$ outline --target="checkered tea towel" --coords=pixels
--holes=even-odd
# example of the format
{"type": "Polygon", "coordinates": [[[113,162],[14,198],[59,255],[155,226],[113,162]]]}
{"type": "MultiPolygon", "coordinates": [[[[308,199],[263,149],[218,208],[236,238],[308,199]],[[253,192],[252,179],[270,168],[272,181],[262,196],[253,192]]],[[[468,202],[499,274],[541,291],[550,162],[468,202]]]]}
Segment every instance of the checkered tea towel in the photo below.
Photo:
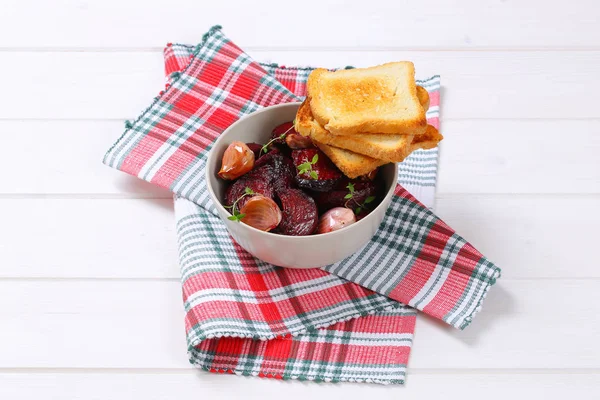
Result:
{"type": "MultiPolygon", "coordinates": [[[[264,106],[298,100],[304,93],[306,78],[311,69],[289,68],[258,64],[223,35],[218,26],[206,34],[201,44],[193,48],[180,45],[169,45],[165,50],[166,70],[170,79],[167,88],[137,120],[128,124],[125,132],[105,156],[106,164],[172,190],[177,194],[175,206],[190,362],[209,371],[305,380],[403,383],[410,349],[416,313],[414,307],[462,329],[470,323],[487,291],[501,272],[400,185],[380,229],[370,243],[349,259],[320,270],[293,270],[274,267],[252,257],[232,241],[209,199],[203,179],[206,157],[216,137],[235,120],[264,106]]],[[[402,163],[400,182],[421,194],[424,201],[433,199],[437,162],[437,150],[415,152],[408,164],[402,163]],[[430,199],[423,188],[430,188],[430,199]]],[[[431,123],[437,123],[439,77],[421,83],[431,92],[431,123]]]]}

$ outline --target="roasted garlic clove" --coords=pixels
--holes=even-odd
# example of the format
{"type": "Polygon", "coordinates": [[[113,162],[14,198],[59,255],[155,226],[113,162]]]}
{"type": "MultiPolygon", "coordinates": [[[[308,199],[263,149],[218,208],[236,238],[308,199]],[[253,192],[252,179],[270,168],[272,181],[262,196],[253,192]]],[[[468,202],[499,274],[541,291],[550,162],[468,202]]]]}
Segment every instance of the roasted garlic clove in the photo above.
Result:
{"type": "Polygon", "coordinates": [[[249,199],[239,212],[243,215],[241,221],[257,229],[264,231],[269,231],[278,226],[282,218],[282,213],[277,204],[270,198],[260,195],[255,195],[249,199]]]}
{"type": "Polygon", "coordinates": [[[326,233],[338,230],[348,226],[356,222],[356,218],[354,213],[351,209],[343,207],[336,207],[329,210],[322,215],[319,221],[318,229],[318,233],[326,233]]]}
{"type": "Polygon", "coordinates": [[[228,146],[223,155],[221,168],[218,174],[222,179],[231,180],[238,178],[251,170],[254,166],[255,156],[254,152],[244,143],[238,141],[234,141],[228,146]]]}

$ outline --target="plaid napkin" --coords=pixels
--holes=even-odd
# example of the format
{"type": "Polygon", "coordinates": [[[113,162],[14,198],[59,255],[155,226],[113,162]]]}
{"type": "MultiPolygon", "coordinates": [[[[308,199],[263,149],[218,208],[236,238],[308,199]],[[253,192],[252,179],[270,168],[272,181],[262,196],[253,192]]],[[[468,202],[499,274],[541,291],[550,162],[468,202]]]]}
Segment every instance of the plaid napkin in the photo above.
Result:
{"type": "MultiPolygon", "coordinates": [[[[208,196],[203,178],[207,154],[218,135],[235,120],[264,106],[298,100],[304,93],[309,68],[287,68],[258,64],[223,35],[219,26],[209,31],[195,48],[172,44],[165,49],[165,63],[169,81],[167,88],[137,120],[127,124],[126,131],[105,156],[106,164],[172,190],[176,195],[175,206],[190,361],[201,368],[211,371],[289,379],[389,383],[403,383],[414,329],[416,308],[462,329],[468,325],[500,271],[438,218],[404,188],[398,184],[392,203],[378,232],[369,244],[348,259],[320,270],[291,270],[274,267],[254,258],[232,241],[208,196]]],[[[437,154],[435,150],[415,152],[408,163],[401,164],[401,183],[412,188],[431,206],[437,167],[437,154]]],[[[439,76],[421,83],[431,92],[431,123],[437,124],[439,76]]]]}

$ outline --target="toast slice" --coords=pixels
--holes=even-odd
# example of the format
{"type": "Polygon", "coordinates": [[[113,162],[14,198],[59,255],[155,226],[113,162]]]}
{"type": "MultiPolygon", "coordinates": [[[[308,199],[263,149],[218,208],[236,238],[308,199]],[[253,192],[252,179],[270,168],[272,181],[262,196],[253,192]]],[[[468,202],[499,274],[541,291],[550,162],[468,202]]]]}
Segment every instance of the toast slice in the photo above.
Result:
{"type": "Polygon", "coordinates": [[[348,135],[369,133],[392,134],[419,134],[425,131],[427,125],[424,108],[419,101],[415,80],[414,65],[410,62],[393,62],[370,68],[342,70],[331,72],[325,69],[316,69],[309,76],[307,83],[307,95],[313,116],[326,130],[335,135],[348,135]]]}
{"type": "MultiPolygon", "coordinates": [[[[348,177],[352,179],[362,175],[365,175],[379,167],[388,163],[388,161],[374,158],[345,149],[335,147],[313,140],[314,144],[329,157],[334,164],[348,177]]],[[[428,125],[426,134],[416,138],[410,146],[410,151],[405,155],[407,156],[416,149],[430,149],[436,147],[443,137],[435,127],[428,125]]]]}
{"type": "Polygon", "coordinates": [[[429,108],[430,104],[430,99],[429,94],[427,90],[421,86],[416,87],[417,91],[417,95],[419,102],[423,108],[426,113],[429,108]]]}
{"type": "Polygon", "coordinates": [[[433,125],[428,125],[426,132],[418,137],[415,137],[411,145],[409,154],[418,149],[428,149],[435,148],[438,144],[443,138],[443,136],[433,125]]]}
{"type": "Polygon", "coordinates": [[[318,122],[314,120],[309,106],[306,99],[300,107],[297,113],[295,121],[295,128],[301,135],[311,137],[314,141],[339,148],[348,150],[374,158],[384,160],[390,162],[401,162],[411,151],[411,144],[413,141],[413,135],[396,135],[374,134],[346,135],[345,136],[333,135],[323,128],[318,122]]]}
{"type": "Polygon", "coordinates": [[[387,164],[388,161],[381,160],[370,157],[347,150],[334,147],[326,144],[321,143],[314,141],[315,145],[329,157],[330,159],[347,177],[352,179],[362,175],[366,175],[380,166],[387,164]]]}

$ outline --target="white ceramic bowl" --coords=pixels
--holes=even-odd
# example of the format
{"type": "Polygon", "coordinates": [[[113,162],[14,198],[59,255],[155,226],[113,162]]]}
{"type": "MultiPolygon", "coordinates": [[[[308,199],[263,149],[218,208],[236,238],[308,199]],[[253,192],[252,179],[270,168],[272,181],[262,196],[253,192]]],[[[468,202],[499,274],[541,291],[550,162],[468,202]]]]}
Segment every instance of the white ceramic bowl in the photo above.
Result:
{"type": "Polygon", "coordinates": [[[220,216],[232,236],[243,248],[256,257],[274,265],[291,268],[309,268],[322,267],[340,261],[356,252],[370,240],[377,230],[391,201],[398,172],[395,164],[389,164],[383,167],[381,173],[384,179],[386,195],[380,204],[367,216],[358,222],[340,230],[324,234],[305,236],[287,236],[261,231],[243,223],[229,220],[230,213],[221,205],[227,183],[219,178],[216,173],[220,170],[223,153],[230,143],[234,141],[265,143],[269,140],[272,129],[280,124],[293,120],[300,103],[287,103],[264,108],[240,119],[221,134],[215,143],[209,155],[206,173],[206,178],[211,199],[215,203],[220,216]]]}

